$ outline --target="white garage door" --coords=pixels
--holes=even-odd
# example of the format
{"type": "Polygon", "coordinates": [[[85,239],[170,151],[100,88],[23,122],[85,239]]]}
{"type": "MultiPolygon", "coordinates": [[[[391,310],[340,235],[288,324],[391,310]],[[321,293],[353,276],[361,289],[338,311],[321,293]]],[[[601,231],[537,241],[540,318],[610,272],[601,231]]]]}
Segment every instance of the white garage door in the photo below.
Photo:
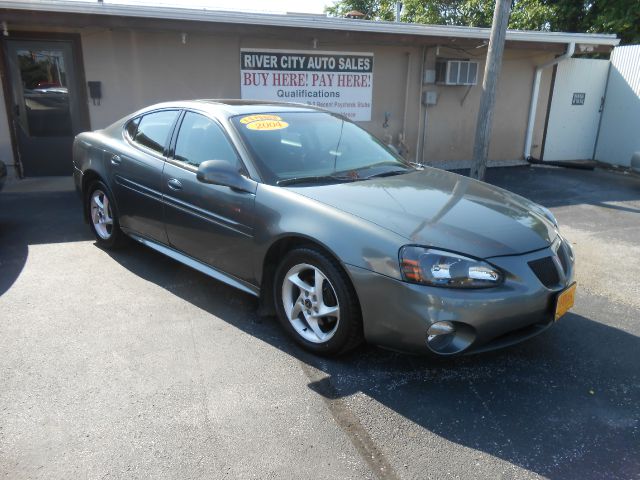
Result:
{"type": "Polygon", "coordinates": [[[572,58],[559,64],[557,68],[545,140],[543,156],[543,161],[588,160],[592,159],[609,66],[609,60],[583,59],[572,58]]]}

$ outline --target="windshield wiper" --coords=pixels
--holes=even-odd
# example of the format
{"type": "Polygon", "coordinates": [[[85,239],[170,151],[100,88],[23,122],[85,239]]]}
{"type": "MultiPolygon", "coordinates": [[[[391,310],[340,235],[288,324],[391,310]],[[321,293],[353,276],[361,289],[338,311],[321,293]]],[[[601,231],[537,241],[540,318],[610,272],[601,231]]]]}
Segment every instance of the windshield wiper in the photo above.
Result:
{"type": "Polygon", "coordinates": [[[276,182],[276,185],[281,186],[296,184],[308,183],[325,182],[349,182],[354,181],[359,179],[350,177],[338,176],[327,175],[325,176],[317,176],[295,177],[280,180],[276,182]]]}
{"type": "Polygon", "coordinates": [[[386,177],[404,174],[408,173],[413,170],[395,170],[391,171],[383,172],[371,175],[363,178],[363,180],[366,180],[374,178],[386,177]]]}

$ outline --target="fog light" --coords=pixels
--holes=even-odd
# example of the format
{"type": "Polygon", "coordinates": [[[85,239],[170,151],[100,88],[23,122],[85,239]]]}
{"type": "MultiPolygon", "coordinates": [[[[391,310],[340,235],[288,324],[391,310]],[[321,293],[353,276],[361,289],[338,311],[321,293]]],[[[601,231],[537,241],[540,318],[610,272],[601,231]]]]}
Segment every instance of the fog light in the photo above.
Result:
{"type": "Polygon", "coordinates": [[[454,322],[450,321],[439,321],[434,323],[427,329],[426,336],[426,346],[433,352],[439,355],[453,355],[458,354],[466,350],[474,341],[476,336],[475,330],[471,325],[458,321],[454,322]]]}
{"type": "Polygon", "coordinates": [[[432,324],[427,333],[428,337],[428,341],[430,342],[438,336],[452,334],[455,332],[455,327],[452,322],[446,321],[437,322],[432,324]]]}

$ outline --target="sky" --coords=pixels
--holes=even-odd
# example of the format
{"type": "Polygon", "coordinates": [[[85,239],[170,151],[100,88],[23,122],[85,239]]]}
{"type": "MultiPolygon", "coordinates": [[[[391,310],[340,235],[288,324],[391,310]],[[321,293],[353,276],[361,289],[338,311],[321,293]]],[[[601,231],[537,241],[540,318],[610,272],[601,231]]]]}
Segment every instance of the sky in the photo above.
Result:
{"type": "MultiPolygon", "coordinates": [[[[215,10],[233,10],[248,11],[268,13],[283,13],[290,12],[323,14],[325,6],[333,4],[333,0],[172,0],[104,0],[104,3],[119,4],[126,4],[151,5],[156,6],[205,8],[215,10]]],[[[90,1],[95,2],[98,0],[73,0],[85,2],[90,1]]]]}

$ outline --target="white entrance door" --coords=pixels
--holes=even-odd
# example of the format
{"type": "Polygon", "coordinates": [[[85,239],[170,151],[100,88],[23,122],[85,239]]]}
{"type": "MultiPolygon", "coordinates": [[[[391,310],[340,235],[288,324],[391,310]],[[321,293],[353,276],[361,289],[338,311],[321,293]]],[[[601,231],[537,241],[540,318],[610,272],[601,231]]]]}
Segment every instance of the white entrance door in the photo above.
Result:
{"type": "Polygon", "coordinates": [[[609,65],[609,60],[571,58],[558,64],[555,80],[544,145],[543,161],[592,160],[593,152],[598,128],[609,65]]]}

